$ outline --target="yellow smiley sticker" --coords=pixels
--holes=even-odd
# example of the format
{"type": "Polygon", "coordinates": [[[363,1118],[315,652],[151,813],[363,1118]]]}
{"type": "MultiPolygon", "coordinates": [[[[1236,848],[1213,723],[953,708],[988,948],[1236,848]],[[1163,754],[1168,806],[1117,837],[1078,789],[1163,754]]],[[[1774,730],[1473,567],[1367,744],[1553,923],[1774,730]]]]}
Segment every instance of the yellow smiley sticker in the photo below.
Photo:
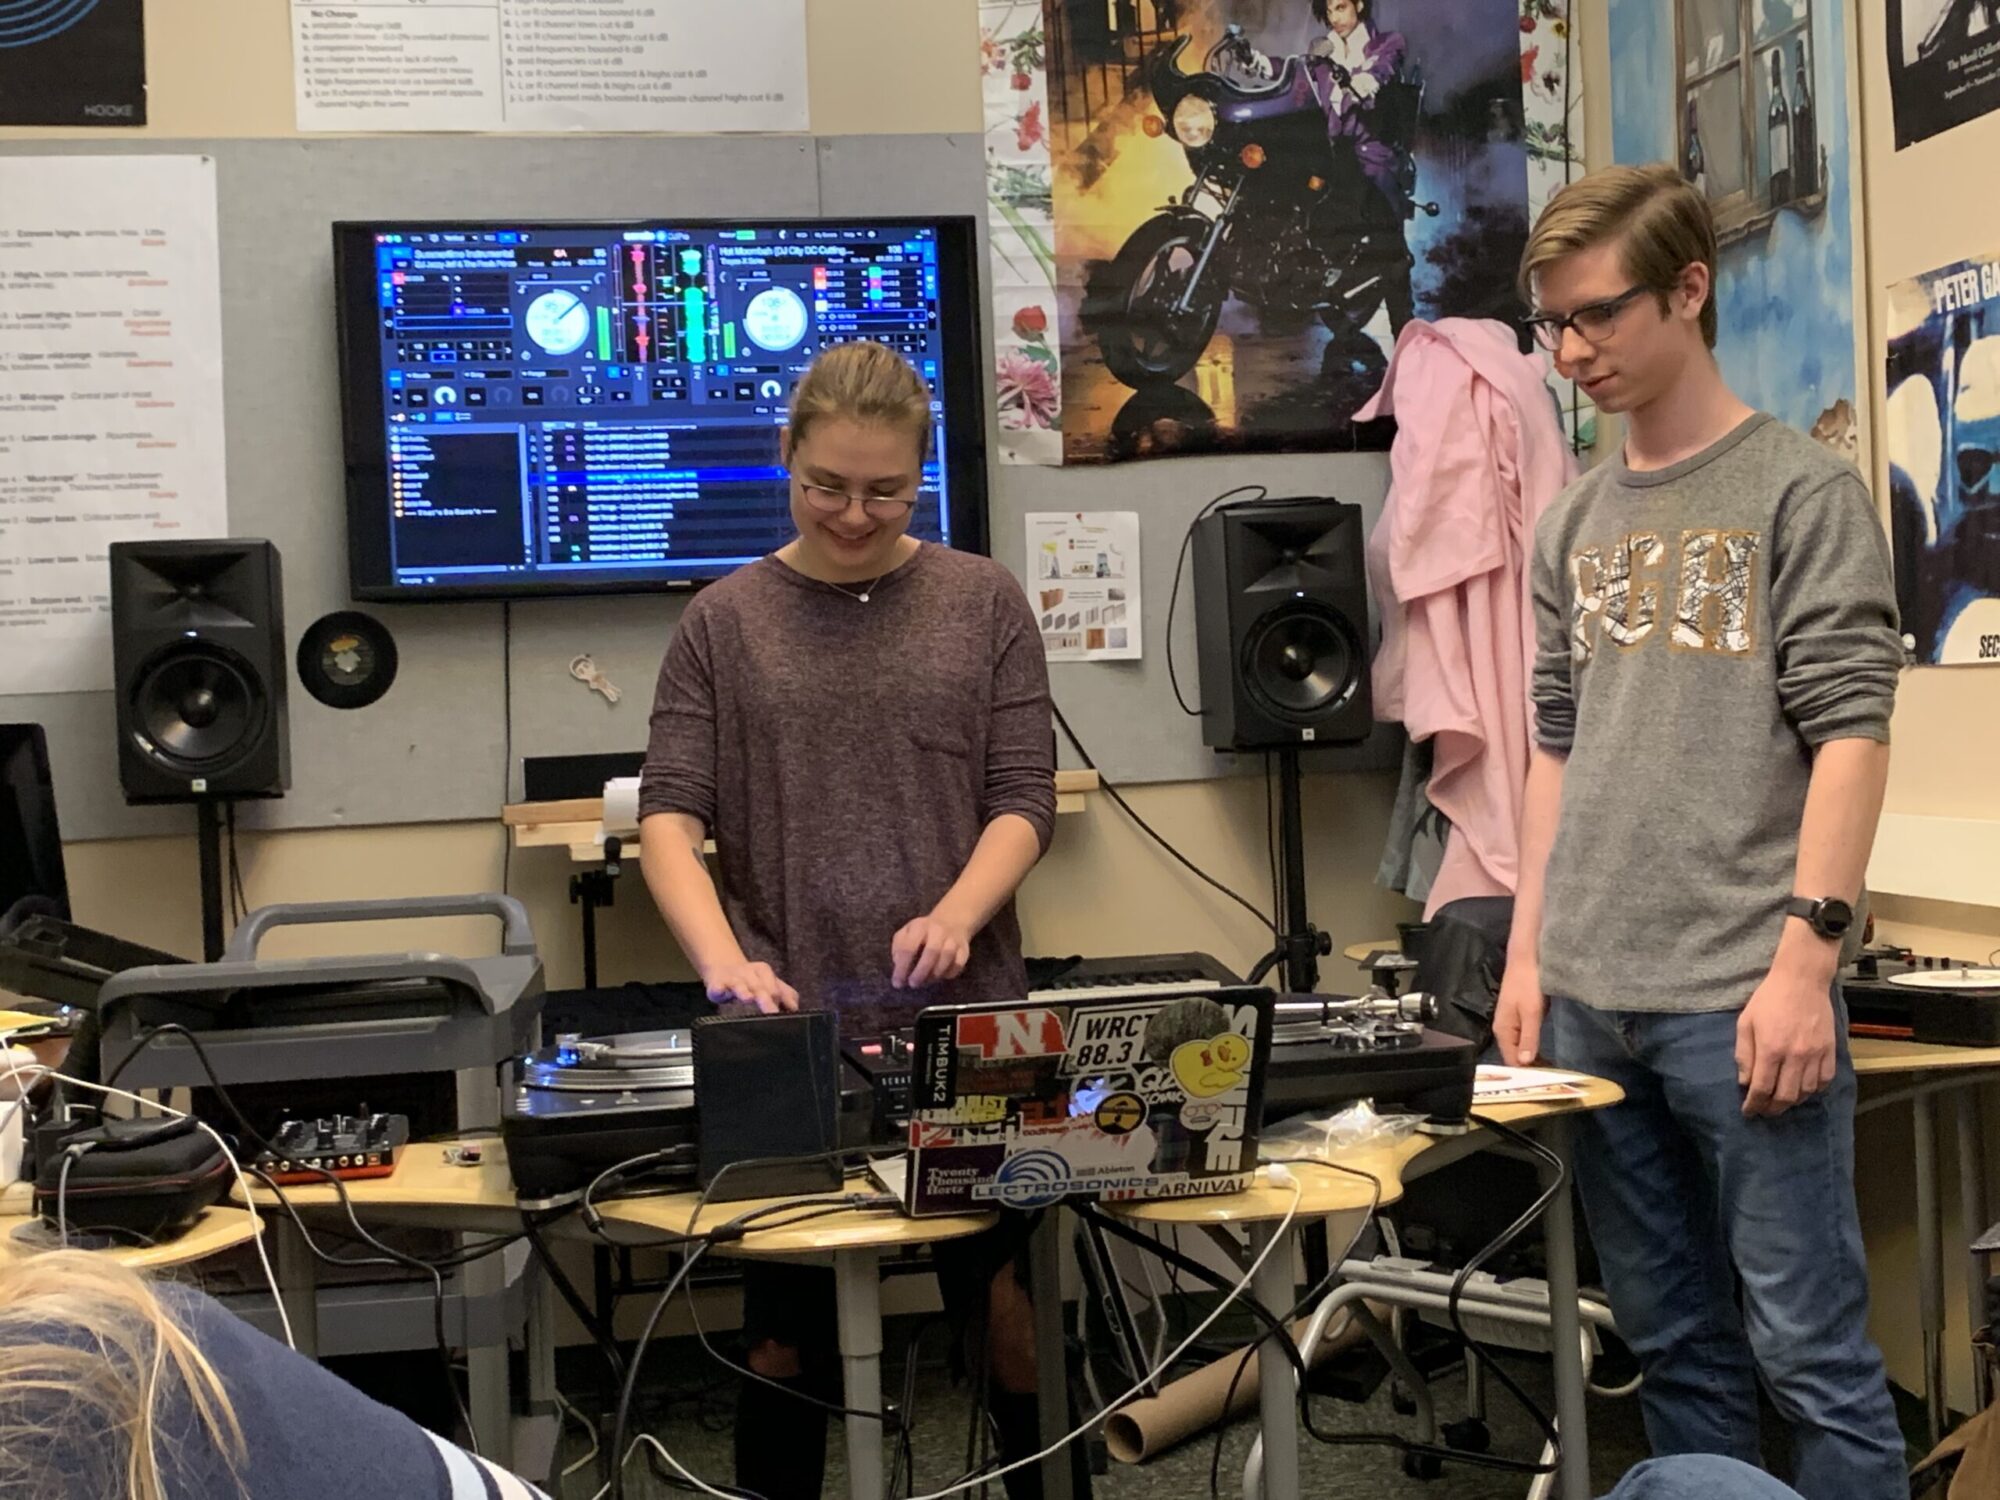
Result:
{"type": "Polygon", "coordinates": [[[1173,1074],[1188,1095],[1195,1098],[1211,1098],[1227,1092],[1238,1084],[1251,1056],[1251,1047],[1248,1039],[1233,1033],[1225,1033],[1208,1039],[1189,1041],[1178,1046],[1171,1055],[1170,1063],[1173,1074]]]}

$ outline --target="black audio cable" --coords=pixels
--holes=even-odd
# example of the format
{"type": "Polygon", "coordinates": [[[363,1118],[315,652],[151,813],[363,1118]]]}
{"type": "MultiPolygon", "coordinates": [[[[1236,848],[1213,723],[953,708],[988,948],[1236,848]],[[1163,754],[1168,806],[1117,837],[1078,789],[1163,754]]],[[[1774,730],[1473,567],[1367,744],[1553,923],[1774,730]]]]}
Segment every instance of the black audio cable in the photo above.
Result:
{"type": "Polygon", "coordinates": [[[1179,864],[1201,881],[1246,911],[1274,937],[1282,937],[1278,925],[1244,897],[1204,871],[1155,829],[1129,803],[1118,786],[1105,777],[1052,696],[1050,702],[1053,717],[1085,766],[1099,775],[1099,786],[1140,830],[1179,864]]]}
{"type": "MultiPolygon", "coordinates": [[[[444,1313],[444,1273],[499,1252],[526,1236],[526,1231],[433,1261],[414,1256],[381,1242],[361,1224],[345,1181],[328,1168],[300,1167],[331,1184],[355,1237],[389,1262],[430,1276],[433,1290],[433,1323],[439,1357],[458,1417],[464,1423],[472,1452],[480,1452],[477,1433],[451,1363],[444,1313]]],[[[149,1028],[113,1071],[105,1086],[110,1088],[136,1058],[162,1036],[176,1035],[188,1043],[215,1093],[239,1129],[242,1139],[273,1157],[283,1154],[249,1122],[222,1081],[198,1035],[180,1023],[168,1022],[149,1028]]],[[[262,1172],[253,1170],[275,1194],[281,1205],[303,1232],[298,1214],[282,1190],[262,1172]]],[[[318,1259],[341,1265],[344,1259],[322,1255],[307,1236],[306,1245],[318,1259]]]]}
{"type": "MultiPolygon", "coordinates": [[[[745,1159],[725,1164],[700,1192],[681,1241],[693,1247],[653,1305],[629,1361],[616,1410],[611,1446],[613,1468],[609,1488],[611,1500],[625,1500],[624,1463],[632,1407],[647,1351],[668,1305],[703,1255],[716,1244],[729,1243],[755,1231],[759,1220],[804,1209],[834,1213],[873,1203],[894,1203],[888,1196],[815,1195],[760,1205],[706,1232],[696,1228],[717,1187],[733,1169],[814,1161],[842,1162],[864,1152],[862,1147],[800,1156],[745,1159]]],[[[844,1415],[859,1415],[887,1423],[885,1414],[857,1412],[835,1407],[844,1415]]],[[[738,1496],[748,1492],[719,1490],[715,1492],[738,1496]]]]}

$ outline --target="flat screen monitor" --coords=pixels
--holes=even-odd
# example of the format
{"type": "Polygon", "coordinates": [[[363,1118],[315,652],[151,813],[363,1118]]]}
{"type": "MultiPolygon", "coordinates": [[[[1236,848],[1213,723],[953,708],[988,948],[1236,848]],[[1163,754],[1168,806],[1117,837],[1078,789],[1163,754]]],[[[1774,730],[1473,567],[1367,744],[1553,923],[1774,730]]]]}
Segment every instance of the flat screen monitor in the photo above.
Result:
{"type": "Polygon", "coordinates": [[[0,938],[34,915],[70,918],[64,858],[57,818],[50,764],[43,729],[39,724],[0,724],[0,938]]]}
{"type": "Polygon", "coordinates": [[[655,591],[701,585],[773,550],[793,535],[778,440],[793,383],[819,351],[850,339],[876,339],[904,354],[933,388],[934,446],[910,529],[921,538],[985,552],[986,483],[973,220],[941,217],[806,221],[468,222],[341,223],[334,226],[352,592],[358,600],[402,601],[655,591]]]}

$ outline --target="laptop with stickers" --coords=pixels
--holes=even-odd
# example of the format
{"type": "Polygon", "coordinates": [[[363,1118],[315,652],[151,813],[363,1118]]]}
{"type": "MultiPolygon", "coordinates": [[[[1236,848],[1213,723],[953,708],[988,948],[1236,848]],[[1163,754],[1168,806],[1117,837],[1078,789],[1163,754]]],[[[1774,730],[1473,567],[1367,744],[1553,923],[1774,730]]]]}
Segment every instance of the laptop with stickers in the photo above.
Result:
{"type": "Polygon", "coordinates": [[[999,1207],[1037,1208],[1069,1198],[1141,1200],[1229,1193],[1247,1187],[1253,1177],[1275,1002],[1270,990],[1244,987],[1135,999],[941,1006],[925,1009],[916,1019],[907,1151],[877,1177],[916,1215],[980,1212],[999,1207]]]}

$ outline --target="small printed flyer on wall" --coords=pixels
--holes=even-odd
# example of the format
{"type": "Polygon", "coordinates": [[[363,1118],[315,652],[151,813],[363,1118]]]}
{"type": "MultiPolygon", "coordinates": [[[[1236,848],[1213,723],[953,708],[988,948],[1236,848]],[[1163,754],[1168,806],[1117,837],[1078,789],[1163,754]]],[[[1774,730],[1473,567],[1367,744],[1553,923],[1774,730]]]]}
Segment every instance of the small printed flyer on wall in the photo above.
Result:
{"type": "Polygon", "coordinates": [[[107,547],[114,541],[227,536],[216,178],[213,160],[202,156],[0,157],[0,459],[0,694],[82,692],[112,687],[107,547]]]}
{"type": "Polygon", "coordinates": [[[809,129],[805,0],[458,0],[444,7],[413,0],[366,0],[341,6],[292,0],[297,123],[300,131],[633,132],[801,132],[809,129]]]}
{"type": "Polygon", "coordinates": [[[1026,517],[1028,587],[1049,661],[1137,660],[1141,657],[1139,518],[1136,512],[1030,513],[1026,517]]]}

